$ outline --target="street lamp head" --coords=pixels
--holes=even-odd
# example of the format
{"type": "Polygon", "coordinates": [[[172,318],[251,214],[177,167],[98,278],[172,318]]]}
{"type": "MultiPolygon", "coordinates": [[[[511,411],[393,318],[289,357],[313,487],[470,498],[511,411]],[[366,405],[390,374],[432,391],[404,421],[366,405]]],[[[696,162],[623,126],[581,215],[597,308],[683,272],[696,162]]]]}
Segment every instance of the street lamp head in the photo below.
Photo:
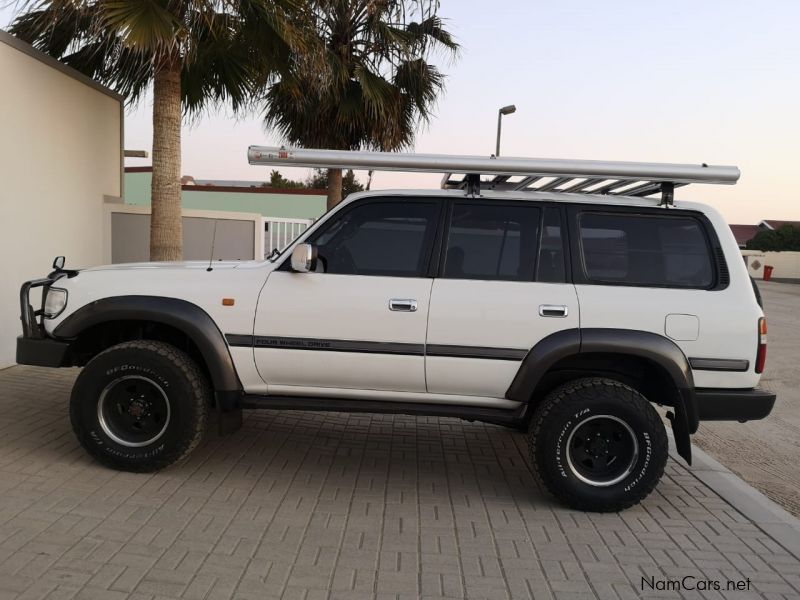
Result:
{"type": "Polygon", "coordinates": [[[495,157],[500,155],[500,142],[501,126],[502,116],[511,114],[516,111],[516,106],[512,104],[503,107],[499,109],[498,113],[497,124],[497,137],[495,157]]]}

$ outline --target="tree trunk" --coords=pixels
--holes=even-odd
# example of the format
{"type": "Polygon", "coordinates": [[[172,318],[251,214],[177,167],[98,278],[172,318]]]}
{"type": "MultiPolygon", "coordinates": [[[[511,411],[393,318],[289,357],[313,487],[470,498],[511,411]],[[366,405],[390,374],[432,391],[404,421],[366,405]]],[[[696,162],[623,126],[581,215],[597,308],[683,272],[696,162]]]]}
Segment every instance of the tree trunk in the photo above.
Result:
{"type": "Polygon", "coordinates": [[[180,63],[176,59],[161,65],[154,74],[152,173],[151,202],[150,261],[182,261],[182,248],[183,244],[181,210],[181,127],[182,121],[181,100],[180,63]]]}
{"type": "Polygon", "coordinates": [[[332,169],[328,169],[328,179],[327,202],[327,210],[330,210],[342,201],[342,169],[332,169]]]}

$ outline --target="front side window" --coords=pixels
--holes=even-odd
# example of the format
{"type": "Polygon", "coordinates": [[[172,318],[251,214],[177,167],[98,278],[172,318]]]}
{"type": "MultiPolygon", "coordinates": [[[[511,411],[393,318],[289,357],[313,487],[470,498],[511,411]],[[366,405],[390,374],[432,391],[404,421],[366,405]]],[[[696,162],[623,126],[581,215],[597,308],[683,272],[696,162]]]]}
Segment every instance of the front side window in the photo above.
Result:
{"type": "Polygon", "coordinates": [[[532,281],[535,269],[537,242],[540,215],[539,208],[521,203],[517,205],[499,204],[456,203],[453,208],[446,245],[446,252],[443,277],[453,279],[476,279],[487,280],[532,281]]]}
{"type": "Polygon", "coordinates": [[[583,212],[579,217],[580,242],[585,275],[591,282],[661,287],[710,288],[714,281],[714,270],[708,242],[700,222],[692,217],[583,212]]]}
{"type": "Polygon", "coordinates": [[[363,203],[344,211],[325,225],[308,241],[317,245],[319,266],[318,271],[334,274],[412,277],[420,277],[425,275],[436,230],[440,204],[433,202],[399,201],[386,200],[363,203]]]}

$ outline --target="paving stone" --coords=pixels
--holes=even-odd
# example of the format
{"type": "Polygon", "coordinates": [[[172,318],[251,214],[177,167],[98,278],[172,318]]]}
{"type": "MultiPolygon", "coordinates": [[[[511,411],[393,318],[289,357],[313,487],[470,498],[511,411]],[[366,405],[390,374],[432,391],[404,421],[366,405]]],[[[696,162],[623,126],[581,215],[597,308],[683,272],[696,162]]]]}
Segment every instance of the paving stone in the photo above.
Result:
{"type": "Polygon", "coordinates": [[[621,514],[585,514],[561,507],[535,485],[528,469],[524,436],[504,428],[446,418],[267,411],[246,413],[243,430],[225,439],[211,434],[187,461],[155,474],[117,473],[88,459],[70,432],[67,406],[75,371],[16,367],[0,371],[0,415],[14,414],[14,419],[0,417],[0,599],[54,598],[163,599],[328,599],[581,598],[624,600],[639,598],[800,598],[800,561],[700,482],[680,464],[670,462],[661,486],[643,503],[621,514]],[[745,594],[643,592],[642,578],[670,579],[685,576],[738,580],[749,576],[753,588],[745,594]]]}

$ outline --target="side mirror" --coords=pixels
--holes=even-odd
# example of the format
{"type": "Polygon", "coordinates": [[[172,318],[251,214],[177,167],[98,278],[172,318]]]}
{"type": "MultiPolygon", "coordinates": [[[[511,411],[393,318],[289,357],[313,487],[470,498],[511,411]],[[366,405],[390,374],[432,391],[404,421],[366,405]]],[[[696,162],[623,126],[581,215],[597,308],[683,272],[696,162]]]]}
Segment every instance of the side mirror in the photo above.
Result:
{"type": "Polygon", "coordinates": [[[293,249],[291,257],[291,266],[293,271],[302,273],[315,271],[317,264],[317,247],[311,244],[305,243],[300,243],[293,249]]]}
{"type": "Polygon", "coordinates": [[[54,270],[59,271],[63,270],[65,263],[65,257],[63,256],[57,256],[54,260],[52,266],[54,270]]]}

